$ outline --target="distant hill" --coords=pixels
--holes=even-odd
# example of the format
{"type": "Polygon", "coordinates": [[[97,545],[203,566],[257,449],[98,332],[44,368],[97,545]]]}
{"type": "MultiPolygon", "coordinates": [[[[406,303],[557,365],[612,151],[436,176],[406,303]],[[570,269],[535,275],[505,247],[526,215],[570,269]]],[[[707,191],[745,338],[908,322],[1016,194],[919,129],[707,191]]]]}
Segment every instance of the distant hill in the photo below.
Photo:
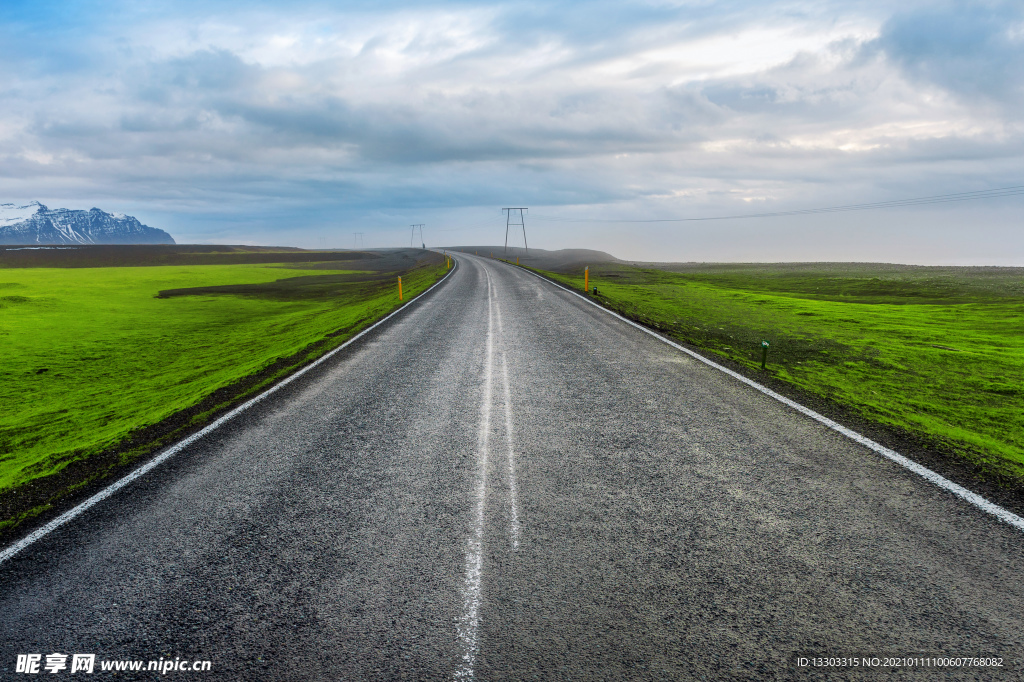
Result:
{"type": "Polygon", "coordinates": [[[605,252],[587,249],[563,249],[554,251],[536,248],[525,249],[521,247],[514,248],[510,247],[506,253],[502,245],[496,246],[462,246],[446,247],[452,251],[459,251],[486,256],[493,255],[497,258],[509,258],[513,260],[519,256],[521,264],[541,269],[558,272],[566,272],[598,263],[618,262],[617,258],[605,252]]]}
{"type": "Polygon", "coordinates": [[[50,209],[36,201],[28,205],[0,204],[0,244],[13,245],[110,244],[175,244],[173,238],[165,231],[144,225],[134,217],[115,213],[108,213],[94,207],[90,210],[50,209]]]}

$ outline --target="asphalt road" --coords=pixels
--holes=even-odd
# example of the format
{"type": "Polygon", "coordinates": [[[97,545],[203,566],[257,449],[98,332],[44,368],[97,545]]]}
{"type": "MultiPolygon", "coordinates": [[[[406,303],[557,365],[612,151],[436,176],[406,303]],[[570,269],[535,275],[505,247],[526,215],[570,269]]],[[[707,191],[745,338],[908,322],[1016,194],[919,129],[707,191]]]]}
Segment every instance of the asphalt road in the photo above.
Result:
{"type": "Polygon", "coordinates": [[[840,435],[523,271],[482,258],[460,255],[461,265],[449,280],[361,342],[0,566],[0,677],[13,679],[17,653],[94,653],[98,660],[211,660],[210,673],[170,672],[161,679],[374,680],[402,679],[564,680],[839,678],[860,676],[865,670],[826,671],[795,666],[796,656],[1001,656],[1009,669],[931,669],[924,678],[1024,679],[1024,535],[840,435]]]}

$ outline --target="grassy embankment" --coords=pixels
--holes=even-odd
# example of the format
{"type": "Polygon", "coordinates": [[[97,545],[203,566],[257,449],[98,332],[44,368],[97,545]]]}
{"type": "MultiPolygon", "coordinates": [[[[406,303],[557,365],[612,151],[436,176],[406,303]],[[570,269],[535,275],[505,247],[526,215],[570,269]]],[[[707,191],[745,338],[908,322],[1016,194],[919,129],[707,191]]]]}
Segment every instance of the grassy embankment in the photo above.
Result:
{"type": "MultiPolygon", "coordinates": [[[[1024,473],[1024,271],[1002,268],[925,268],[862,264],[675,266],[675,272],[616,264],[590,267],[590,285],[600,291],[596,299],[608,307],[692,345],[740,364],[751,374],[760,372],[761,340],[770,341],[767,374],[848,408],[867,420],[893,427],[974,465],[998,479],[1019,487],[1024,473]]],[[[541,273],[581,290],[584,275],[579,268],[563,273],[541,273]]]]}
{"type": "Polygon", "coordinates": [[[0,531],[44,511],[83,486],[100,479],[211,420],[213,416],[338,345],[398,306],[395,275],[402,274],[406,302],[435,282],[446,270],[437,258],[400,272],[359,271],[368,261],[323,263],[188,265],[138,267],[0,268],[0,405],[0,531]],[[172,421],[166,429],[154,427],[172,421]]]}

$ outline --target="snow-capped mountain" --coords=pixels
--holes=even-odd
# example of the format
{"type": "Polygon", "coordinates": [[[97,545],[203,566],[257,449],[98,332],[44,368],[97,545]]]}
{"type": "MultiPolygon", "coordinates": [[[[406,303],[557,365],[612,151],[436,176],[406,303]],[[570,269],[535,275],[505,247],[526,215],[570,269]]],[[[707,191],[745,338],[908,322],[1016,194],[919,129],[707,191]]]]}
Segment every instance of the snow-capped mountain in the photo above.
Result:
{"type": "Polygon", "coordinates": [[[136,218],[117,213],[111,214],[96,208],[90,210],[50,209],[38,202],[32,202],[24,207],[9,203],[0,204],[0,244],[175,244],[174,240],[167,232],[141,224],[136,218]]]}

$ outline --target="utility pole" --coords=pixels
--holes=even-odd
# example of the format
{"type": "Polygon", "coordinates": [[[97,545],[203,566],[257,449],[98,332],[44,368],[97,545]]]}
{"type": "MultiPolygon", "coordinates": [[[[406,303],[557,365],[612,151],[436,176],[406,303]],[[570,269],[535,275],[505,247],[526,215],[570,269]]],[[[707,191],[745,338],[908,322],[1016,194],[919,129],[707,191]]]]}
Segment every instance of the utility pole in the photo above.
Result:
{"type": "Polygon", "coordinates": [[[507,215],[506,228],[505,251],[507,256],[509,228],[513,226],[517,226],[521,227],[524,241],[524,248],[528,253],[528,247],[525,228],[524,211],[529,209],[525,207],[511,207],[502,209],[507,215]],[[518,212],[518,223],[513,220],[514,212],[518,212]]]}
{"type": "Polygon", "coordinates": [[[419,229],[420,233],[420,238],[422,247],[425,248],[425,244],[423,241],[423,233],[422,229],[424,226],[424,224],[415,224],[411,225],[412,229],[411,234],[410,246],[414,248],[415,236],[416,230],[419,229]]]}

